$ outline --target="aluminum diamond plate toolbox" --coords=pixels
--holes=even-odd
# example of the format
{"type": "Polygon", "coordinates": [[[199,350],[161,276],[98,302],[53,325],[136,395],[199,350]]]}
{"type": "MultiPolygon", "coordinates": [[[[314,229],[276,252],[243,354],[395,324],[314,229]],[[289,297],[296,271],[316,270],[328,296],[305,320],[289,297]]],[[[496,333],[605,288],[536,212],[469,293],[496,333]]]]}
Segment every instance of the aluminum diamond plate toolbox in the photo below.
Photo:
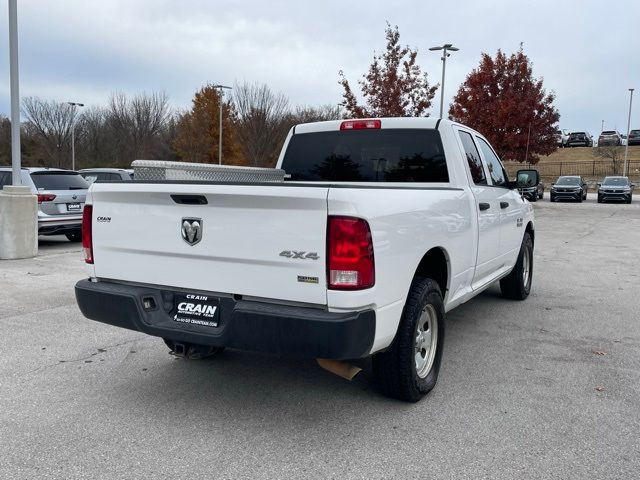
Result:
{"type": "Polygon", "coordinates": [[[134,180],[151,181],[196,181],[227,182],[231,183],[238,182],[278,183],[284,181],[286,171],[279,169],[221,165],[153,160],[136,160],[131,163],[134,170],[134,180]]]}

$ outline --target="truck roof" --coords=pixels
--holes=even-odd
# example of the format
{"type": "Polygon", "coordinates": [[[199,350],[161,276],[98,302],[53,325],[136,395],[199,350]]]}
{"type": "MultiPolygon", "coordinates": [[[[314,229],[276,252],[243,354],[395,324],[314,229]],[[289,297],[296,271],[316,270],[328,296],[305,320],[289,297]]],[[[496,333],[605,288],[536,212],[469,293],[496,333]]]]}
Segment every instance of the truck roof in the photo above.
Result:
{"type": "Polygon", "coordinates": [[[350,122],[372,120],[379,120],[381,129],[389,128],[400,129],[435,129],[440,122],[453,123],[452,121],[433,117],[395,117],[391,118],[385,117],[380,118],[362,119],[353,119],[333,120],[329,121],[300,124],[294,127],[293,133],[297,134],[304,133],[310,133],[326,131],[333,131],[340,130],[341,126],[344,122],[350,122]]]}

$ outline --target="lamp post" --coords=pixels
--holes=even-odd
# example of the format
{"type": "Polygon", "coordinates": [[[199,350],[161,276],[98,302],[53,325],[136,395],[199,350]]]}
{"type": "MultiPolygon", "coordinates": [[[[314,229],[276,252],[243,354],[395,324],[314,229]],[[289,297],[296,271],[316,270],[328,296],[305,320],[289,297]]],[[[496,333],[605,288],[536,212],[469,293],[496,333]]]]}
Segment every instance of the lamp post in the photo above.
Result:
{"type": "Polygon", "coordinates": [[[442,74],[441,90],[440,109],[440,118],[443,118],[443,108],[444,96],[445,76],[446,62],[446,58],[450,56],[449,51],[458,51],[459,49],[451,44],[445,44],[441,46],[437,46],[429,48],[430,51],[437,51],[442,50],[443,52],[441,59],[443,63],[442,74]]]}
{"type": "Polygon", "coordinates": [[[226,89],[231,90],[233,87],[226,86],[219,84],[215,85],[212,87],[219,89],[219,150],[218,154],[219,164],[220,166],[222,163],[222,127],[223,123],[222,121],[223,109],[222,104],[223,94],[223,90],[226,89]]]}
{"type": "Polygon", "coordinates": [[[75,113],[77,107],[84,107],[84,104],[75,102],[67,102],[72,108],[72,114],[71,137],[71,142],[72,170],[75,170],[75,113]]]}
{"type": "Polygon", "coordinates": [[[628,116],[627,137],[627,141],[625,146],[624,165],[624,171],[623,175],[626,176],[628,175],[628,146],[629,142],[630,124],[631,115],[632,107],[632,103],[634,88],[629,88],[630,96],[629,109],[628,116]]]}
{"type": "Polygon", "coordinates": [[[12,159],[12,185],[17,186],[22,185],[20,174],[21,166],[20,133],[19,79],[18,60],[17,10],[17,0],[9,0],[8,4],[9,14],[9,38],[10,60],[10,77],[11,131],[12,159]]]}
{"type": "Polygon", "coordinates": [[[604,126],[605,120],[601,120],[601,132],[605,131],[604,130],[604,126]]]}

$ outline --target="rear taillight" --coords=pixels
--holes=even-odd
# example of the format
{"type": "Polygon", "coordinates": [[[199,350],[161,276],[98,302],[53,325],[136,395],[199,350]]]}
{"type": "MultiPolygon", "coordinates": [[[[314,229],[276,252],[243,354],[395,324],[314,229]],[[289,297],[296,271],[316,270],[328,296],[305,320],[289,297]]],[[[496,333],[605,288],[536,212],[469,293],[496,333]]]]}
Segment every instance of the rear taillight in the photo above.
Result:
{"type": "Polygon", "coordinates": [[[373,246],[371,233],[368,223],[362,219],[350,217],[330,216],[328,220],[327,237],[327,280],[329,289],[342,290],[354,290],[370,288],[375,284],[375,271],[373,246]]]}
{"type": "Polygon", "coordinates": [[[52,194],[38,194],[37,197],[38,204],[43,204],[41,203],[46,202],[53,201],[56,197],[56,195],[52,194]]]}
{"type": "Polygon", "coordinates": [[[82,243],[85,256],[85,262],[89,264],[94,264],[92,241],[92,205],[85,205],[83,212],[82,225],[82,243]]]}
{"type": "Polygon", "coordinates": [[[369,119],[367,120],[354,120],[344,121],[341,123],[340,130],[350,130],[373,129],[381,129],[381,120],[375,120],[369,119]]]}

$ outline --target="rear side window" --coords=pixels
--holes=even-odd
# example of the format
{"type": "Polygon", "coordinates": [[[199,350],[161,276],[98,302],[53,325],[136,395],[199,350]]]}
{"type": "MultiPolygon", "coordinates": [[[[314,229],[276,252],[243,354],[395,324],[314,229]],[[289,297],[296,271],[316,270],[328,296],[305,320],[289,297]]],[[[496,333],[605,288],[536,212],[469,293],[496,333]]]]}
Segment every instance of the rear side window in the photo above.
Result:
{"type": "Polygon", "coordinates": [[[48,171],[44,172],[35,172],[31,173],[32,180],[38,190],[69,190],[86,189],[89,187],[89,183],[80,175],[74,172],[55,172],[48,171]]]}
{"type": "Polygon", "coordinates": [[[284,156],[282,168],[291,176],[291,180],[306,181],[390,182],[449,182],[449,177],[440,134],[435,130],[401,129],[382,129],[375,130],[337,131],[297,134],[292,136],[284,156]]]}
{"type": "Polygon", "coordinates": [[[121,178],[119,174],[106,172],[101,172],[94,175],[98,176],[97,177],[97,180],[104,181],[121,180],[121,178]]]}
{"type": "Polygon", "coordinates": [[[486,185],[487,182],[481,159],[479,153],[471,135],[467,132],[459,131],[460,136],[466,156],[469,167],[474,183],[478,185],[486,185]]]}

